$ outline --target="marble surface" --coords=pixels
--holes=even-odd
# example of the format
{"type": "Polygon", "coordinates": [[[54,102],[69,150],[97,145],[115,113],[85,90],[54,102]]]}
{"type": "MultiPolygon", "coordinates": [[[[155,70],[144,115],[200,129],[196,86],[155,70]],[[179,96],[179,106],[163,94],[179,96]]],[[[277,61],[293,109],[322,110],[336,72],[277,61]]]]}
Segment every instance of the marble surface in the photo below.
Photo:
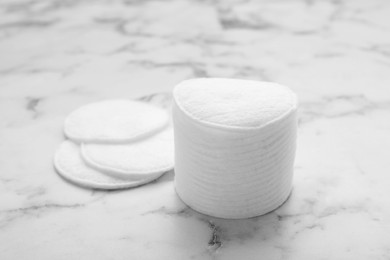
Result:
{"type": "Polygon", "coordinates": [[[390,259],[390,2],[385,0],[329,1],[304,0],[248,1],[155,1],[127,0],[119,1],[97,0],[3,0],[0,6],[0,259],[277,259],[390,259]],[[80,105],[103,99],[123,97],[165,102],[167,95],[154,93],[169,93],[177,82],[193,77],[231,77],[275,81],[290,86],[300,97],[300,124],[293,193],[287,202],[274,212],[253,219],[227,220],[213,218],[191,211],[178,199],[173,186],[174,172],[169,172],[155,182],[140,188],[109,192],[79,188],[61,179],[52,167],[52,156],[63,139],[62,127],[65,116],[80,105]]]}

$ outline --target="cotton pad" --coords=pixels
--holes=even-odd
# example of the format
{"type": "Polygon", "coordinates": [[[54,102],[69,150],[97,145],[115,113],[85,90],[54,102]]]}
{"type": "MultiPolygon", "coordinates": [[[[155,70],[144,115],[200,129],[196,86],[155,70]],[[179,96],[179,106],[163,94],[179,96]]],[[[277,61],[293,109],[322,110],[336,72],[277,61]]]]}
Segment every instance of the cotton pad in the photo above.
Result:
{"type": "Polygon", "coordinates": [[[296,116],[297,102],[296,96],[289,88],[275,83],[233,79],[208,78],[188,80],[177,85],[174,90],[174,102],[172,111],[175,134],[175,187],[179,196],[187,205],[200,212],[216,217],[236,219],[237,218],[247,218],[265,214],[281,205],[288,197],[292,188],[293,167],[295,155],[297,120],[296,116]]]}
{"type": "Polygon", "coordinates": [[[283,116],[296,106],[295,100],[295,96],[287,87],[274,83],[269,82],[265,83],[260,83],[256,81],[234,79],[221,79],[199,78],[201,79],[188,80],[183,82],[176,87],[174,94],[176,104],[189,116],[199,121],[217,126],[241,128],[250,128],[261,127],[283,116]]]}
{"type": "Polygon", "coordinates": [[[99,143],[119,143],[131,141],[148,136],[162,129],[168,124],[169,118],[167,113],[164,109],[142,102],[123,99],[117,99],[98,102],[86,105],[74,111],[66,118],[65,122],[64,131],[66,136],[73,141],[86,143],[90,142],[99,143]]]}
{"type": "Polygon", "coordinates": [[[121,177],[133,177],[142,178],[162,175],[160,174],[173,168],[174,160],[173,129],[170,127],[152,136],[129,143],[125,144],[94,144],[92,143],[82,144],[81,150],[83,159],[89,166],[99,170],[103,170],[108,174],[121,177]]]}
{"type": "Polygon", "coordinates": [[[117,189],[135,187],[152,181],[158,177],[160,177],[156,175],[149,178],[128,179],[124,179],[112,177],[87,166],[81,158],[79,145],[67,140],[62,143],[56,153],[54,159],[54,165],[60,175],[64,178],[74,183],[84,187],[100,189],[117,189]]]}

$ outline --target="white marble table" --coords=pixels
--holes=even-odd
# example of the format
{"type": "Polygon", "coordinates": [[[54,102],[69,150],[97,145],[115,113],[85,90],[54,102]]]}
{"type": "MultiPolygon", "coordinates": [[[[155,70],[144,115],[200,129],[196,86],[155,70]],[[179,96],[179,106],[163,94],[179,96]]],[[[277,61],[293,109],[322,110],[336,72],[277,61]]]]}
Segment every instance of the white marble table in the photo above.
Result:
{"type": "MultiPolygon", "coordinates": [[[[268,259],[390,259],[390,2],[385,0],[363,1],[147,1],[5,0],[0,2],[0,259],[268,259]],[[173,185],[174,172],[170,172],[154,183],[139,188],[110,192],[79,188],[61,179],[52,167],[52,154],[63,139],[62,126],[65,116],[78,106],[102,99],[123,97],[137,98],[155,93],[170,92],[175,84],[186,78],[218,76],[276,81],[290,86],[300,97],[300,125],[293,194],[280,209],[261,217],[244,220],[221,220],[202,215],[187,208],[176,196],[173,185]]],[[[152,102],[164,102],[156,94],[152,102]]]]}

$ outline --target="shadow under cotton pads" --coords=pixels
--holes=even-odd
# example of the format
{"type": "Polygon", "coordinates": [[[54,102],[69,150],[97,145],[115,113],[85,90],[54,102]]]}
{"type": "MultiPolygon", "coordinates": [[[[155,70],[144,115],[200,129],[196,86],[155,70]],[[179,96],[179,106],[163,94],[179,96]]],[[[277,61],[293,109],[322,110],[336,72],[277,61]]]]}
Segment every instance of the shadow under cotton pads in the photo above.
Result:
{"type": "Polygon", "coordinates": [[[296,117],[297,103],[297,97],[289,88],[275,83],[246,80],[214,78],[185,80],[174,88],[174,102],[172,110],[173,116],[175,143],[175,188],[180,198],[191,208],[208,215],[224,218],[248,218],[268,213],[278,207],[288,198],[292,187],[293,167],[295,154],[297,121],[296,117]]]}

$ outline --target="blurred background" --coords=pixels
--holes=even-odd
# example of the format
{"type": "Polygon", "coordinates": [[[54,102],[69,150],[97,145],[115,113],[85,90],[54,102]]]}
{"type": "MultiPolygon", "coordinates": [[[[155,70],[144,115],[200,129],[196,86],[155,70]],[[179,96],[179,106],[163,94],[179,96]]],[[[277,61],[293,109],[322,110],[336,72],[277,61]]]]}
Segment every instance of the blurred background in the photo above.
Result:
{"type": "Polygon", "coordinates": [[[54,97],[65,92],[70,96],[73,90],[91,99],[118,96],[132,97],[151,92],[170,90],[178,81],[193,77],[237,77],[280,82],[291,86],[303,100],[333,99],[345,95],[352,95],[353,102],[367,102],[366,98],[380,101],[388,93],[387,86],[390,82],[389,70],[390,40],[390,5],[385,0],[363,1],[268,0],[254,1],[175,0],[171,1],[60,0],[8,1],[0,2],[0,83],[2,96],[28,95],[34,98],[54,97]]]}

